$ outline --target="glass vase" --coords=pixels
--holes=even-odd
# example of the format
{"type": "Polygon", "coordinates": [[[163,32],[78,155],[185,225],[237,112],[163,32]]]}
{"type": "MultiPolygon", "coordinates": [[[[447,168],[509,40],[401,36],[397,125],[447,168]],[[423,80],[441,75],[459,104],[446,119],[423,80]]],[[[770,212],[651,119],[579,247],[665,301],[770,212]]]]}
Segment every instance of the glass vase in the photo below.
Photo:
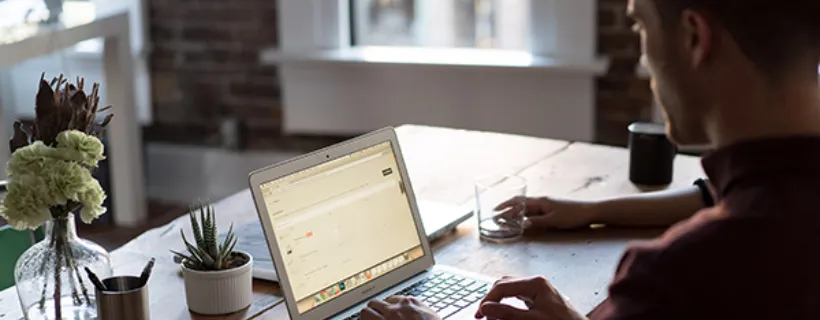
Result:
{"type": "Polygon", "coordinates": [[[112,269],[108,252],[98,245],[90,241],[77,237],[73,214],[68,214],[67,217],[54,219],[45,223],[45,237],[26,251],[17,261],[14,272],[16,287],[25,318],[30,320],[51,319],[97,319],[94,285],[88,278],[85,268],[87,267],[102,280],[112,275],[112,269]]]}

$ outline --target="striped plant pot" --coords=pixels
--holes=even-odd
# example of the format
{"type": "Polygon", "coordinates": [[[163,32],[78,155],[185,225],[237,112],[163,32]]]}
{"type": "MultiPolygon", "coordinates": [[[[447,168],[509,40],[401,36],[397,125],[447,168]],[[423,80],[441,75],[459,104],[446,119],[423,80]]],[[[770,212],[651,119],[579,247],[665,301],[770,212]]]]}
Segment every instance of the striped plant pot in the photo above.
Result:
{"type": "Polygon", "coordinates": [[[182,265],[182,271],[184,280],[187,302],[189,310],[195,313],[206,315],[219,315],[232,313],[247,308],[252,303],[252,267],[253,263],[252,256],[246,252],[234,250],[248,257],[248,262],[238,268],[216,271],[202,271],[190,269],[182,265]]]}

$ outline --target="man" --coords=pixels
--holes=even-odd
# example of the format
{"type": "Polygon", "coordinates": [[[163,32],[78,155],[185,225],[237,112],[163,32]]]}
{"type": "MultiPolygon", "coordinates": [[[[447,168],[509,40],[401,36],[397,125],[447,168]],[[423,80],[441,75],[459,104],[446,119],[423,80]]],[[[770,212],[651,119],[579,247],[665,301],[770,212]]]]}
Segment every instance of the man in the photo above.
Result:
{"type": "MultiPolygon", "coordinates": [[[[665,112],[668,137],[679,144],[712,144],[717,150],[703,158],[703,165],[715,192],[717,204],[674,226],[658,239],[631,247],[624,256],[609,291],[609,298],[590,315],[594,319],[820,319],[820,94],[817,69],[820,58],[820,0],[630,0],[628,13],[636,20],[635,29],[640,34],[645,63],[652,72],[652,89],[665,112]]],[[[543,277],[500,280],[487,295],[476,317],[499,319],[582,319],[543,277]],[[530,310],[521,310],[498,302],[507,297],[518,297],[526,302],[530,310]]],[[[362,313],[362,319],[437,319],[434,313],[411,298],[396,297],[383,301],[373,301],[362,313]]]]}

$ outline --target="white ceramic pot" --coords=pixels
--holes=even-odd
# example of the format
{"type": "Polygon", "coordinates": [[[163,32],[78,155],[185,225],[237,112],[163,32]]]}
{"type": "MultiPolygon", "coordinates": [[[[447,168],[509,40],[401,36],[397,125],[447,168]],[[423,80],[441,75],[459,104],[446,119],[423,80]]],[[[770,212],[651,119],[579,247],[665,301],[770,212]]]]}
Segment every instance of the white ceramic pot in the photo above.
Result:
{"type": "Polygon", "coordinates": [[[207,315],[219,315],[231,313],[241,310],[249,306],[252,301],[252,271],[253,259],[247,252],[234,250],[248,257],[248,262],[240,267],[226,270],[214,271],[202,271],[190,269],[182,265],[183,274],[188,308],[195,313],[207,315]]]}

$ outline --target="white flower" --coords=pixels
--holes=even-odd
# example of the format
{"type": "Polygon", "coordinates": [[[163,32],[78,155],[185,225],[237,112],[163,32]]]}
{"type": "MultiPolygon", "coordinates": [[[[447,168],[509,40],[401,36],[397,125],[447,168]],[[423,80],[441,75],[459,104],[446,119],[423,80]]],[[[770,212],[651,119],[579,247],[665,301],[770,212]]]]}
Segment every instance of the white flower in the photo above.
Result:
{"type": "Polygon", "coordinates": [[[18,149],[13,153],[8,163],[8,171],[9,176],[8,191],[0,206],[0,214],[14,229],[35,229],[52,218],[51,208],[72,203],[82,205],[81,218],[85,223],[89,223],[107,211],[102,205],[106,196],[99,183],[91,174],[88,167],[95,166],[102,158],[102,145],[97,138],[78,131],[69,131],[58,134],[58,148],[50,147],[39,141],[18,149]]]}

